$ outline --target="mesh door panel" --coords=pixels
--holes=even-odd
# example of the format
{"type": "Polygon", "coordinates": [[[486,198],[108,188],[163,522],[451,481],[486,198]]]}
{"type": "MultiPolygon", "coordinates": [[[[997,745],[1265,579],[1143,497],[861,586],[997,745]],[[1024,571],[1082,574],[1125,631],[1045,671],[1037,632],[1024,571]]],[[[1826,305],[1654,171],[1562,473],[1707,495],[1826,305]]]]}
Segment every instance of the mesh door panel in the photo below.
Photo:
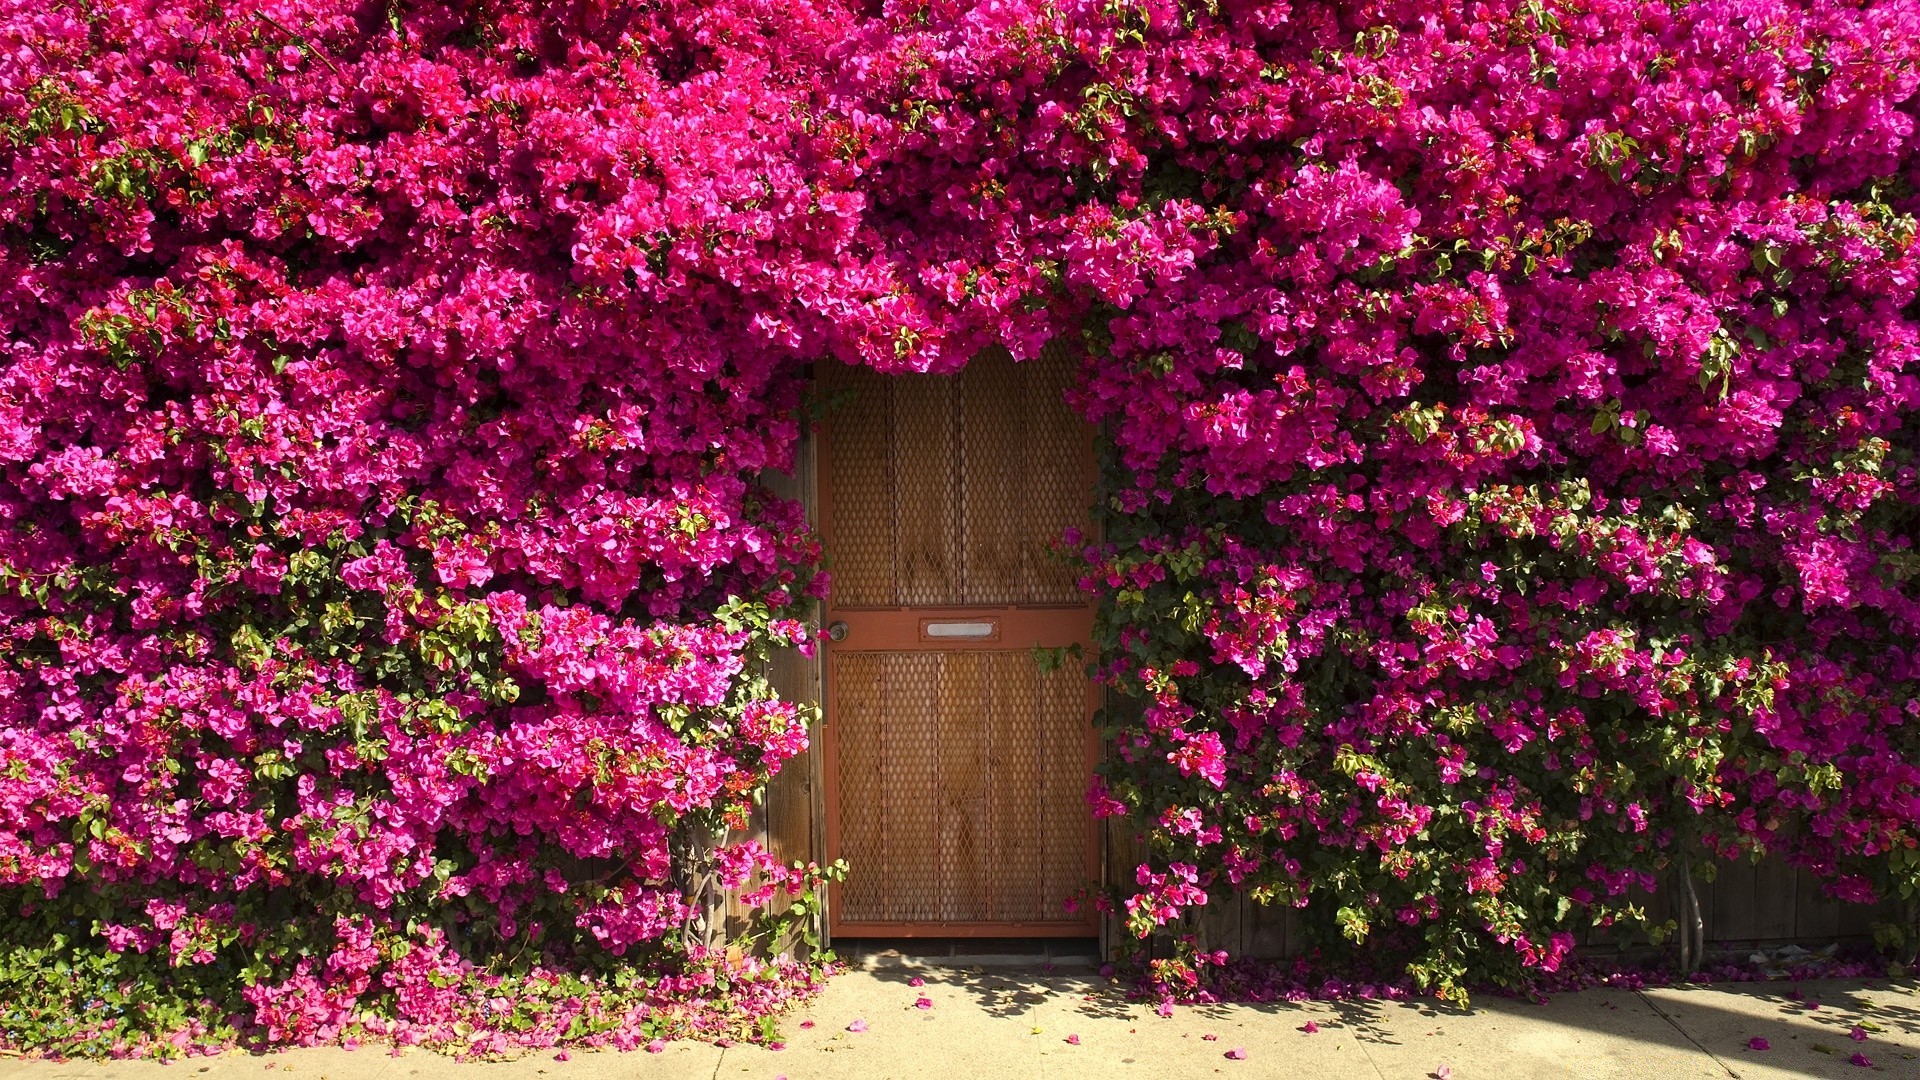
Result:
{"type": "Polygon", "coordinates": [[[1093,484],[1090,430],[1063,398],[1076,373],[1073,355],[1062,342],[1050,344],[1036,361],[1021,365],[1027,378],[1021,398],[1028,403],[1024,441],[1029,462],[1079,463],[1080,469],[1033,467],[1024,471],[1023,506],[1026,603],[1085,603],[1072,567],[1051,554],[1050,546],[1067,528],[1087,525],[1093,484]]]}
{"type": "Polygon", "coordinates": [[[1062,903],[1085,879],[1088,819],[1081,796],[1087,771],[1085,678],[1076,670],[1042,673],[1028,650],[956,652],[851,652],[834,654],[831,673],[840,688],[838,755],[842,852],[852,868],[841,895],[840,919],[852,922],[1076,922],[1062,903]],[[845,696],[856,687],[855,706],[845,696]]]}
{"type": "Polygon", "coordinates": [[[960,536],[960,471],[955,422],[957,396],[952,376],[898,377],[893,398],[896,438],[894,465],[897,550],[896,604],[930,606],[955,603],[961,593],[960,536]]]}
{"type": "Polygon", "coordinates": [[[1073,353],[1055,344],[1034,360],[1015,364],[1003,349],[987,349],[957,375],[883,375],[866,368],[830,364],[822,378],[832,409],[825,424],[829,463],[826,478],[836,607],[1077,604],[1085,601],[1071,568],[1053,556],[1051,546],[1066,528],[1085,525],[1092,497],[1091,432],[1063,399],[1074,375],[1073,353]]]}
{"type": "Polygon", "coordinates": [[[960,427],[962,438],[964,587],[962,601],[969,604],[1012,604],[1028,600],[1024,565],[1027,533],[1033,527],[1027,519],[1023,498],[1026,474],[1042,466],[1019,446],[1020,428],[1024,427],[1026,407],[1022,369],[1011,363],[1004,351],[994,350],[974,359],[961,376],[960,427]]]}
{"type": "Polygon", "coordinates": [[[829,470],[826,478],[830,501],[832,589],[835,603],[847,606],[890,606],[898,603],[895,562],[894,451],[893,381],[866,368],[837,366],[826,388],[838,403],[829,431],[829,470]]]}

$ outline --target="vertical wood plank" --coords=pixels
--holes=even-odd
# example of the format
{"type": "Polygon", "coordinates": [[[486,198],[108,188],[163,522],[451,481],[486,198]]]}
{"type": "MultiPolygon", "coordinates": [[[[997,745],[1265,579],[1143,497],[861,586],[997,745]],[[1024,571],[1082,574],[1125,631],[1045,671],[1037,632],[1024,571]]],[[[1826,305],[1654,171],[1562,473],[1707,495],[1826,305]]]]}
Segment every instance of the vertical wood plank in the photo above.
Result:
{"type": "Polygon", "coordinates": [[[1841,938],[1858,937],[1870,937],[1873,932],[1873,924],[1877,921],[1893,921],[1894,912],[1898,910],[1889,904],[1869,905],[1841,903],[1836,934],[1841,938]]]}
{"type": "Polygon", "coordinates": [[[888,846],[885,863],[888,887],[887,921],[925,922],[940,918],[943,876],[939,800],[941,756],[940,739],[941,699],[946,688],[949,653],[885,653],[889,676],[886,699],[888,744],[882,770],[885,776],[883,803],[873,809],[887,818],[888,846]]]}
{"type": "Polygon", "coordinates": [[[1046,836],[1030,817],[1037,792],[1044,790],[1043,771],[1046,752],[1036,725],[1037,674],[1030,663],[1023,665],[998,657],[993,665],[994,719],[991,754],[993,815],[996,821],[993,861],[997,870],[994,894],[996,918],[1012,921],[1041,920],[1049,915],[1044,909],[1045,882],[1043,873],[1046,836]]]}
{"type": "Polygon", "coordinates": [[[894,529],[899,588],[898,602],[907,606],[952,604],[960,594],[958,520],[960,507],[956,437],[955,382],[952,376],[899,379],[893,390],[896,428],[894,529]]]}
{"type": "Polygon", "coordinates": [[[897,454],[895,384],[868,369],[828,364],[825,386],[830,397],[840,402],[828,416],[824,428],[829,474],[823,479],[832,536],[829,562],[834,574],[834,602],[850,606],[888,605],[898,602],[897,543],[894,490],[897,454]]]}
{"type": "MultiPolygon", "coordinates": [[[[760,814],[764,819],[764,842],[768,850],[783,863],[824,861],[824,785],[820,765],[818,715],[823,700],[822,655],[816,648],[812,656],[803,656],[797,648],[773,650],[764,673],[773,691],[783,700],[802,706],[802,716],[811,715],[807,750],[784,764],[769,782],[760,814]]],[[[796,450],[791,472],[766,471],[759,480],[773,495],[802,503],[809,525],[817,523],[816,439],[804,435],[796,450]]],[[[777,914],[789,907],[789,898],[783,893],[772,900],[770,910],[777,914]]],[[[815,932],[824,931],[824,922],[817,909],[813,919],[815,932]]]]}
{"type": "Polygon", "coordinates": [[[1825,895],[1816,877],[1803,869],[1794,868],[1796,897],[1796,906],[1794,936],[1804,941],[1823,940],[1838,936],[1841,919],[1841,905],[1825,895]]]}
{"type": "MultiPolygon", "coordinates": [[[[766,842],[769,850],[784,862],[805,861],[813,858],[813,810],[816,796],[809,759],[814,751],[810,749],[802,755],[786,762],[769,782],[765,798],[766,842]]],[[[781,698],[805,707],[817,707],[818,701],[813,679],[814,659],[802,656],[796,648],[774,650],[768,665],[768,681],[781,698]]]]}
{"type": "Polygon", "coordinates": [[[884,714],[885,677],[879,654],[838,654],[833,658],[838,730],[836,741],[837,785],[842,807],[863,807],[865,812],[843,814],[839,823],[840,847],[852,868],[841,889],[842,916],[847,919],[882,917],[887,907],[885,869],[888,841],[883,803],[885,788],[883,765],[888,746],[884,714]]]}
{"type": "MultiPolygon", "coordinates": [[[[1128,895],[1138,861],[1132,825],[1126,817],[1107,818],[1101,831],[1106,850],[1106,884],[1122,898],[1128,895]]],[[[1103,918],[1103,959],[1113,959],[1120,949],[1133,943],[1125,924],[1125,911],[1117,902],[1114,911],[1103,918]]]]}
{"type": "Polygon", "coordinates": [[[1231,953],[1240,952],[1242,932],[1240,894],[1234,893],[1209,897],[1209,902],[1197,910],[1196,930],[1203,949],[1212,950],[1226,949],[1231,953]]]}
{"type": "Polygon", "coordinates": [[[1750,931],[1744,936],[1757,941],[1789,939],[1796,933],[1798,894],[1795,870],[1779,855],[1768,855],[1754,866],[1754,883],[1749,905],[1750,931]]]}
{"type": "Polygon", "coordinates": [[[1020,665],[1024,673],[1019,682],[1039,688],[1036,697],[1038,740],[1044,749],[1041,779],[1043,785],[1036,808],[1040,819],[1032,825],[1043,833],[1045,846],[1045,891],[1042,899],[1044,919],[1062,919],[1066,897],[1090,883],[1085,880],[1089,821],[1085,800],[1086,781],[1086,683],[1084,675],[1073,666],[1042,673],[1030,653],[1004,653],[1008,663],[1020,665]]]}
{"type": "Polygon", "coordinates": [[[1718,894],[1720,888],[1717,877],[1714,882],[1708,882],[1700,878],[1696,867],[1695,889],[1700,907],[1700,916],[1702,924],[1702,944],[1715,940],[1716,924],[1715,912],[1718,894]]]}
{"type": "Polygon", "coordinates": [[[1756,920],[1755,904],[1756,884],[1756,867],[1749,859],[1722,863],[1718,866],[1710,923],[1706,937],[1709,942],[1726,942],[1756,940],[1760,935],[1755,932],[1756,920]]]}
{"type": "Polygon", "coordinates": [[[991,655],[977,652],[957,652],[946,655],[939,713],[938,801],[941,863],[940,918],[957,921],[973,921],[991,918],[990,892],[997,888],[1005,872],[993,864],[989,856],[993,839],[987,776],[987,734],[995,725],[991,655]]]}
{"type": "Polygon", "coordinates": [[[1291,907],[1254,904],[1249,903],[1250,920],[1247,929],[1247,955],[1260,959],[1281,959],[1293,955],[1292,930],[1296,914],[1291,907]]]}
{"type": "Polygon", "coordinates": [[[1012,361],[1003,349],[990,350],[971,361],[959,378],[961,485],[963,496],[963,600],[969,604],[1011,604],[1028,602],[1023,570],[1025,519],[1031,508],[1022,499],[1023,477],[1049,467],[1050,462],[1035,461],[1022,452],[1027,430],[1025,407],[1012,361]]]}
{"type": "Polygon", "coordinates": [[[1092,462],[1092,432],[1064,398],[1077,375],[1077,356],[1062,339],[1049,345],[1038,358],[1020,365],[1025,416],[1024,448],[1029,460],[1042,466],[1023,471],[1022,497],[1024,508],[1021,548],[1026,591],[1032,603],[1072,603],[1084,600],[1073,567],[1053,554],[1053,546],[1068,527],[1085,528],[1095,495],[1092,462]]]}

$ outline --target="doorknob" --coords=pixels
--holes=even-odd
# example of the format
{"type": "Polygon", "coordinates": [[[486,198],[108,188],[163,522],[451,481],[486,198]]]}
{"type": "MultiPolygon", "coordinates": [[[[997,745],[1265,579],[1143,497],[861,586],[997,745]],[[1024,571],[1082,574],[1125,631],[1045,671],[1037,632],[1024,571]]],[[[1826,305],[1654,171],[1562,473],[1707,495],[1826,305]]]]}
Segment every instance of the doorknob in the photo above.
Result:
{"type": "Polygon", "coordinates": [[[826,629],[826,635],[831,641],[838,642],[844,640],[848,632],[847,624],[843,621],[835,620],[826,629]]]}

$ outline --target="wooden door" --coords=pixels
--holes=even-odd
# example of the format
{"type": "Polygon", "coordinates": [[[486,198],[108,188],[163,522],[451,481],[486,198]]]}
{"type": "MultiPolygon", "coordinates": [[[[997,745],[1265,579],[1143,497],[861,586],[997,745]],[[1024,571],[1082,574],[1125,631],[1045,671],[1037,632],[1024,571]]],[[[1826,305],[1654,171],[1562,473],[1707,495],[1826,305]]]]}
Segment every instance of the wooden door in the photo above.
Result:
{"type": "Polygon", "coordinates": [[[1062,399],[1075,368],[1070,353],[1059,347],[1017,365],[1001,350],[988,351],[955,376],[887,375],[836,364],[820,378],[829,409],[820,435],[821,522],[833,583],[825,623],[844,625],[844,637],[825,642],[826,722],[823,732],[827,857],[848,859],[850,876],[829,898],[830,932],[840,936],[1086,936],[1096,932],[1089,913],[1068,914],[1062,901],[1097,873],[1093,826],[1083,796],[1097,742],[1090,721],[1094,693],[1077,658],[1048,671],[1035,651],[1088,643],[1093,611],[1071,568],[1050,552],[1065,528],[1086,525],[1095,482],[1091,431],[1062,399]]]}

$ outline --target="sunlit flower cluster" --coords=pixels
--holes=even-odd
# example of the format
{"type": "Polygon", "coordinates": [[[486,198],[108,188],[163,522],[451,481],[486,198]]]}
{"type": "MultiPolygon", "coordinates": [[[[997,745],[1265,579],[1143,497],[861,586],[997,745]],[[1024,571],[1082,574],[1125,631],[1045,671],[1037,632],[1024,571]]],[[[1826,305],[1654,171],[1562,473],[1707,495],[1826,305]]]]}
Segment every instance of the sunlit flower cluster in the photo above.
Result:
{"type": "Polygon", "coordinates": [[[1920,16],[1907,5],[1814,0],[1272,3],[1154,0],[417,4],[270,3],[245,10],[123,0],[0,8],[0,517],[0,882],[12,941],[60,938],[192,975],[275,1039],[325,1038],[358,1011],[457,1022],[429,1000],[486,956],[655,964],[661,978],[715,977],[686,937],[694,864],[763,902],[818,880],[753,849],[695,842],[743,819],[772,771],[805,749],[806,715],[758,678],[767,648],[806,644],[805,607],[828,586],[801,510],[755,482],[794,461],[814,361],[944,372],[997,343],[1024,359],[1063,334],[1087,344],[1076,403],[1109,443],[1099,533],[1072,541],[1103,604],[1096,662],[1116,734],[1089,806],[1138,827],[1148,859],[1104,905],[1144,936],[1241,887],[1443,990],[1558,967],[1579,927],[1627,919],[1678,859],[1781,850],[1853,900],[1911,890],[1920,874],[1920,592],[1914,122],[1920,16]]]}

